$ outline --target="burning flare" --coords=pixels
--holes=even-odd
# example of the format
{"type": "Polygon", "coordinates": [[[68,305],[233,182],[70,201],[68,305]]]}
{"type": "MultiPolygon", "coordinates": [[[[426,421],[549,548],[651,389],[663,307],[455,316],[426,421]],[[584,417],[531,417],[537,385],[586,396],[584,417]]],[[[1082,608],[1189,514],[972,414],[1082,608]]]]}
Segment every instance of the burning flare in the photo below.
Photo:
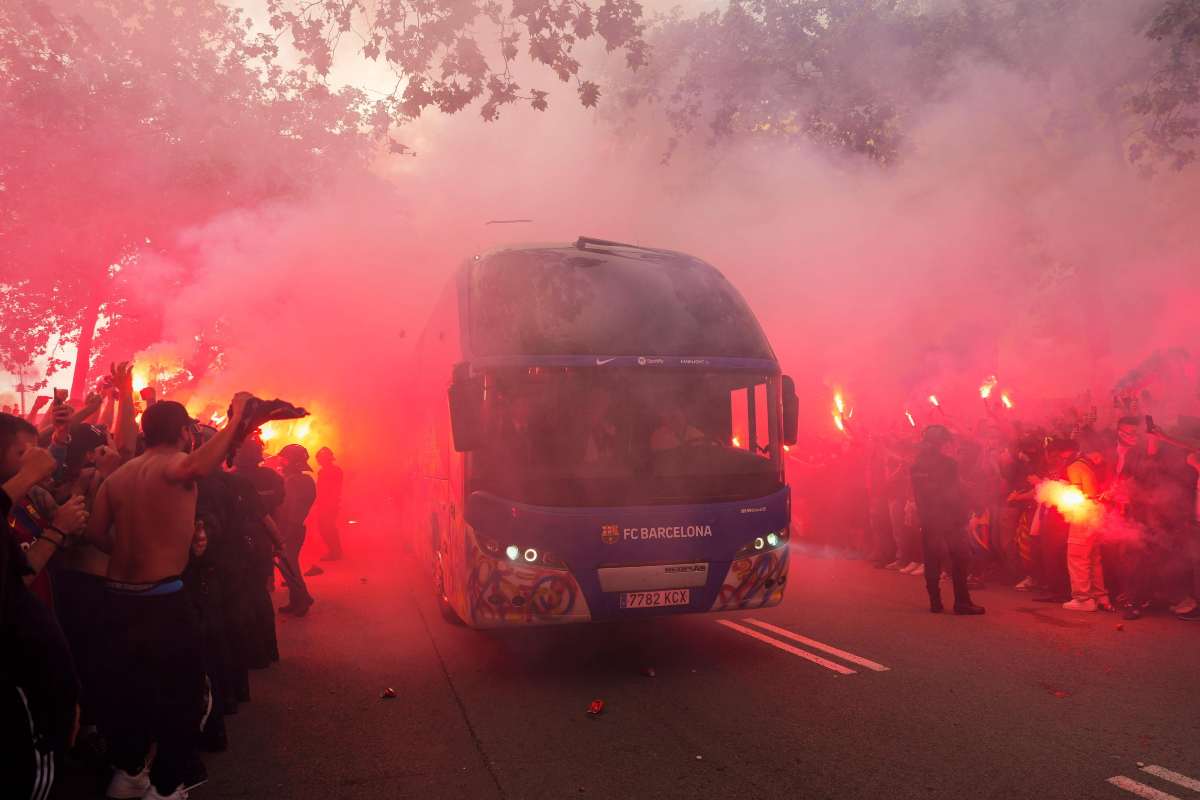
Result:
{"type": "Polygon", "coordinates": [[[840,413],[834,412],[833,414],[833,418],[835,426],[839,431],[844,433],[846,429],[843,419],[840,413]]]}
{"type": "Polygon", "coordinates": [[[1051,506],[1058,510],[1067,521],[1073,524],[1093,526],[1099,524],[1103,515],[1103,507],[1086,496],[1078,487],[1060,480],[1045,480],[1036,487],[1035,495],[1038,502],[1051,506]]]}
{"type": "Polygon", "coordinates": [[[1006,392],[1001,394],[1001,401],[1006,409],[1012,409],[1014,405],[1008,394],[1006,392]]]}
{"type": "MultiPolygon", "coordinates": [[[[321,436],[314,426],[314,421],[312,416],[296,420],[272,421],[263,424],[259,429],[259,437],[265,446],[277,440],[280,447],[286,444],[294,443],[303,445],[311,451],[321,443],[321,436]]],[[[733,437],[735,446],[739,446],[737,437],[733,437]]]]}
{"type": "Polygon", "coordinates": [[[929,401],[932,406],[940,409],[940,402],[936,395],[931,394],[928,398],[929,401]]]}
{"type": "Polygon", "coordinates": [[[911,427],[916,428],[917,424],[911,412],[905,409],[905,415],[911,427]]]}
{"type": "Polygon", "coordinates": [[[989,398],[994,388],[998,382],[996,376],[992,375],[985,379],[979,390],[981,398],[985,400],[989,398]]]}
{"type": "MultiPolygon", "coordinates": [[[[137,354],[132,367],[132,383],[135,394],[148,387],[161,394],[166,384],[185,374],[186,370],[183,359],[180,354],[171,349],[155,347],[137,354]]],[[[187,377],[191,377],[189,372],[187,377]]]]}
{"type": "Polygon", "coordinates": [[[844,413],[845,407],[844,399],[842,393],[839,391],[834,393],[834,402],[837,414],[840,415],[844,413]]]}

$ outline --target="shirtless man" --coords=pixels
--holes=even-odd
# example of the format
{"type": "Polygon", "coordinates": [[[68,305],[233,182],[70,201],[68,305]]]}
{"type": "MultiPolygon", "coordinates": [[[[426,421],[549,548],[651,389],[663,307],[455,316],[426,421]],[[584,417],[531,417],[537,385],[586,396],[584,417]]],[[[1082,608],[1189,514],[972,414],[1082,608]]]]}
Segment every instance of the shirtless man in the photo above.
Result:
{"type": "Polygon", "coordinates": [[[192,420],[182,404],[160,401],[146,410],[141,421],[147,452],[121,466],[100,487],[88,526],[87,538],[110,553],[107,576],[107,634],[111,650],[108,661],[110,709],[105,727],[115,772],[107,794],[111,798],[182,798],[203,772],[194,746],[207,703],[199,637],[180,576],[187,563],[194,533],[197,496],[196,479],[217,469],[232,443],[250,395],[241,392],[233,399],[231,417],[224,430],[192,452],[192,420]],[[152,767],[145,765],[152,741],[158,746],[152,767]]]}

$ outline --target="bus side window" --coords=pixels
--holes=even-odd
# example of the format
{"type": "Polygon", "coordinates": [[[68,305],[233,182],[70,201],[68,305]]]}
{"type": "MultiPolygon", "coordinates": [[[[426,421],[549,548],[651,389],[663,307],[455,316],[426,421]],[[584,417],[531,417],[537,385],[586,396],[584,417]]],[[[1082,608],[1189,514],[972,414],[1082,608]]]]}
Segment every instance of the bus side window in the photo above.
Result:
{"type": "Polygon", "coordinates": [[[748,450],[750,445],[749,416],[749,388],[735,388],[730,393],[731,436],[730,443],[733,447],[748,450]]]}
{"type": "Polygon", "coordinates": [[[764,383],[759,383],[731,390],[729,408],[731,419],[731,428],[730,443],[733,447],[761,455],[765,454],[769,451],[770,439],[770,430],[768,400],[768,386],[764,383]]]}
{"type": "Polygon", "coordinates": [[[768,409],[768,386],[764,383],[759,383],[749,388],[754,397],[754,414],[753,418],[755,435],[754,437],[755,453],[761,455],[768,454],[770,445],[770,427],[768,409]]]}

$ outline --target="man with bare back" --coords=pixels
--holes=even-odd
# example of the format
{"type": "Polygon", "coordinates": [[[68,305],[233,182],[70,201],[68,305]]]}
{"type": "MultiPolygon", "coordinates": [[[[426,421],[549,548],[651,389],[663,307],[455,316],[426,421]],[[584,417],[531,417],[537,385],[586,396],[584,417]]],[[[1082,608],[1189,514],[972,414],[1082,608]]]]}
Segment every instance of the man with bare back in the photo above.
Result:
{"type": "Polygon", "coordinates": [[[208,708],[199,638],[181,579],[194,535],[197,494],[196,479],[217,469],[229,449],[250,395],[241,392],[234,398],[229,422],[221,432],[193,452],[193,422],[183,405],[165,400],[146,409],[142,421],[146,452],[121,466],[100,487],[88,526],[88,538],[110,553],[107,577],[107,634],[111,650],[108,661],[110,711],[105,716],[110,752],[115,769],[108,793],[109,798],[186,798],[186,790],[202,780],[203,771],[194,746],[208,708]],[[158,746],[152,766],[146,764],[152,742],[158,746]]]}

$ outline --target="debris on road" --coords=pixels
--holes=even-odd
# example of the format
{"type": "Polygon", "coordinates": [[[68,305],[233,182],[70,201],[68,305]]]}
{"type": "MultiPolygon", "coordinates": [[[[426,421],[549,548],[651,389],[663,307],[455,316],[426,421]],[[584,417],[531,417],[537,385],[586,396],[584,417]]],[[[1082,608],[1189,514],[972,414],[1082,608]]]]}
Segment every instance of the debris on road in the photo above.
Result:
{"type": "Polygon", "coordinates": [[[591,702],[587,710],[587,713],[592,716],[598,716],[603,712],[605,704],[603,700],[597,699],[591,702]]]}
{"type": "Polygon", "coordinates": [[[1063,699],[1071,697],[1073,692],[1055,687],[1048,683],[1043,682],[1041,685],[1043,689],[1056,698],[1063,699]]]}
{"type": "Polygon", "coordinates": [[[385,700],[389,699],[393,699],[397,697],[396,691],[392,687],[387,687],[381,692],[380,698],[385,700]]]}

